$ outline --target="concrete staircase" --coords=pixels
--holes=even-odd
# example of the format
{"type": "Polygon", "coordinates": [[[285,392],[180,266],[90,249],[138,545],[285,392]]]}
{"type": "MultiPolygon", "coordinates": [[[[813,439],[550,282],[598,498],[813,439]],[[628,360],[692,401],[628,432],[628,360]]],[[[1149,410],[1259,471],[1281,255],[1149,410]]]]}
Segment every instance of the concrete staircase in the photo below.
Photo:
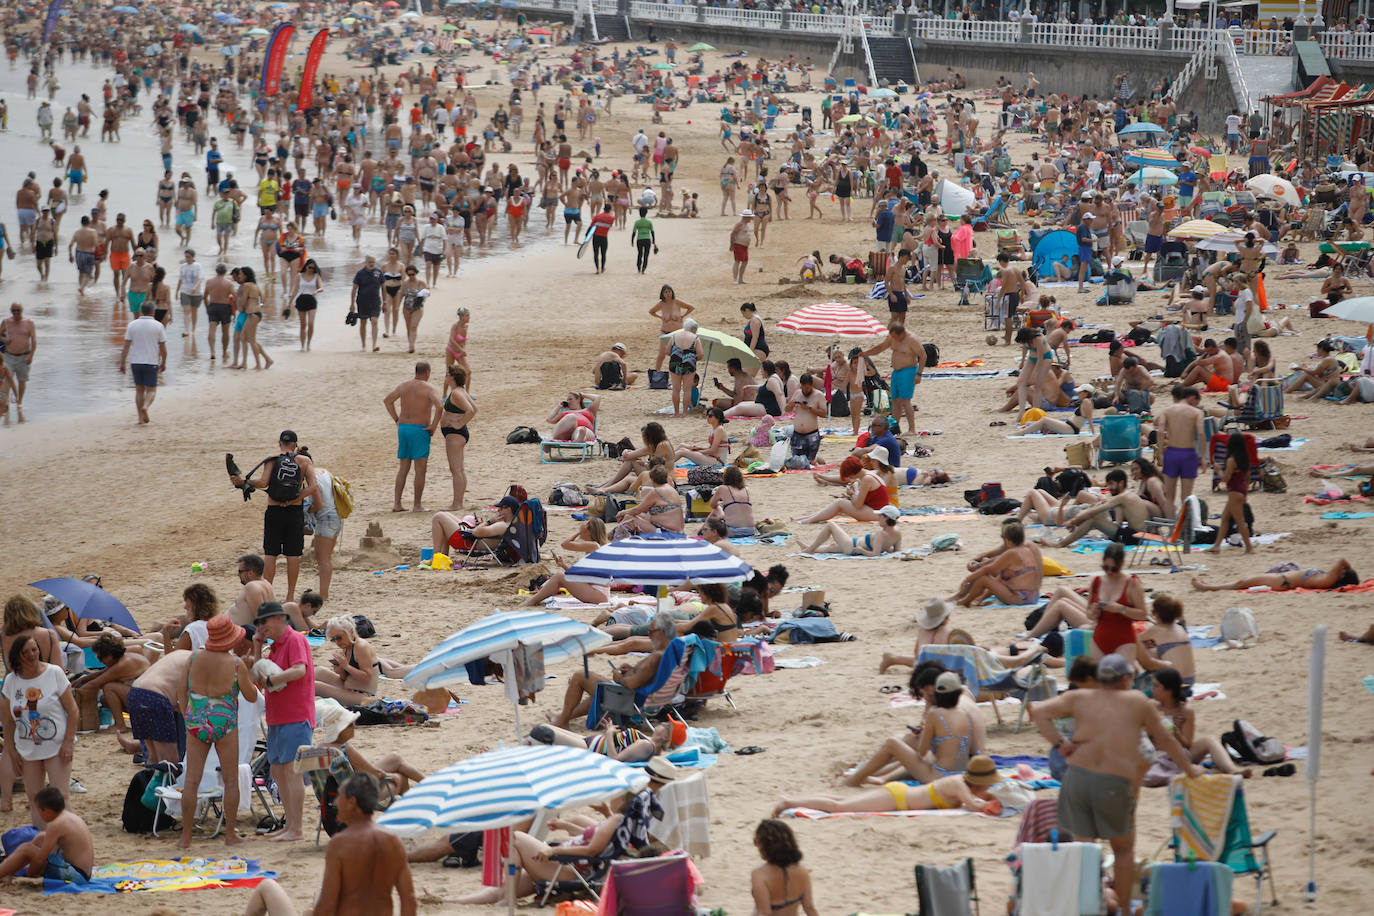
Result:
{"type": "Polygon", "coordinates": [[[1272,95],[1290,92],[1294,90],[1293,77],[1294,60],[1290,57],[1266,56],[1240,56],[1240,63],[1244,76],[1250,111],[1261,107],[1260,99],[1272,95]]]}
{"type": "Polygon", "coordinates": [[[911,47],[907,39],[903,37],[875,37],[871,35],[867,38],[874,70],[879,85],[895,84],[900,81],[910,84],[917,82],[911,47]]]}
{"type": "Polygon", "coordinates": [[[595,17],[597,32],[600,39],[610,39],[614,41],[630,41],[631,37],[627,20],[623,17],[612,14],[597,13],[595,17]]]}

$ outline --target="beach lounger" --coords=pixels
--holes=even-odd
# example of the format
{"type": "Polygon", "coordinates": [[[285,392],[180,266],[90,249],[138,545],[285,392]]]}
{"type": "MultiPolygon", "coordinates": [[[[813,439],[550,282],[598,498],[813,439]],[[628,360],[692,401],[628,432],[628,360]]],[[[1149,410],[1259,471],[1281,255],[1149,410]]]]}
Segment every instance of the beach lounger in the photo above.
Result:
{"type": "Polygon", "coordinates": [[[1193,779],[1180,774],[1170,782],[1169,793],[1172,837],[1170,842],[1176,862],[1194,861],[1222,863],[1236,875],[1253,875],[1256,881],[1256,916],[1262,911],[1264,877],[1269,876],[1273,907],[1278,905],[1276,888],[1267,846],[1277,833],[1271,830],[1252,840],[1241,775],[1212,774],[1193,779]]]}
{"type": "Polygon", "coordinates": [[[979,913],[979,898],[977,894],[973,859],[967,858],[953,866],[937,866],[915,865],[915,880],[917,895],[917,916],[972,916],[979,913]]]}
{"type": "Polygon", "coordinates": [[[474,540],[457,564],[462,568],[486,568],[491,565],[510,567],[539,562],[540,556],[539,545],[547,538],[547,514],[539,500],[532,498],[525,501],[515,513],[511,523],[495,547],[489,547],[480,539],[474,540]]]}
{"type": "Polygon", "coordinates": [[[641,832],[646,833],[656,814],[661,816],[662,808],[650,792],[646,789],[633,799],[624,814],[624,827],[615,831],[613,837],[598,856],[592,857],[551,854],[548,860],[557,866],[549,882],[535,882],[535,893],[541,907],[546,905],[552,896],[558,899],[596,899],[601,891],[612,864],[634,850],[625,845],[625,839],[641,832]]]}
{"type": "Polygon", "coordinates": [[[739,643],[720,646],[717,650],[720,670],[719,674],[711,670],[714,665],[701,672],[683,696],[683,701],[689,703],[704,703],[711,699],[724,698],[733,711],[738,709],[728,688],[728,681],[752,662],[758,671],[758,643],[750,641],[739,643]]]}
{"type": "MultiPolygon", "coordinates": [[[[583,462],[595,456],[597,445],[596,437],[597,429],[597,415],[593,412],[592,417],[593,440],[586,442],[540,438],[540,463],[573,462],[583,462]]],[[[568,411],[564,410],[559,412],[559,417],[568,411]]]]}
{"type": "Polygon", "coordinates": [[[918,650],[917,664],[929,660],[939,661],[949,670],[959,673],[966,685],[973,689],[976,702],[992,702],[995,717],[999,725],[1003,723],[996,703],[999,699],[1014,697],[1022,701],[1016,724],[1017,732],[1022,727],[1027,700],[1049,699],[1056,694],[1057,689],[1053,679],[1046,676],[1041,656],[1028,654],[1024,664],[1015,668],[1007,668],[984,648],[972,645],[927,645],[918,650]]]}
{"type": "Polygon", "coordinates": [[[653,683],[639,691],[611,682],[598,683],[587,714],[587,729],[594,731],[598,729],[603,718],[609,716],[618,727],[645,721],[658,711],[680,701],[695,647],[678,637],[670,642],[661,659],[653,683]]]}

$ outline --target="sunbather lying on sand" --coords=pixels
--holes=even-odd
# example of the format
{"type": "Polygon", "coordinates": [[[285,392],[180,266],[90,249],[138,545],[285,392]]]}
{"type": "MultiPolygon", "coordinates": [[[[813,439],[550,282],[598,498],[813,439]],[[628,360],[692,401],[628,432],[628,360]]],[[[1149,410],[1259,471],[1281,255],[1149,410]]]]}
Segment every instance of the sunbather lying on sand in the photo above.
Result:
{"type": "Polygon", "coordinates": [[[1300,569],[1279,573],[1267,573],[1240,579],[1233,583],[1224,585],[1208,585],[1199,576],[1191,579],[1193,588],[1204,591],[1243,590],[1259,587],[1267,587],[1274,591],[1284,591],[1297,588],[1316,590],[1334,589],[1349,585],[1358,585],[1361,580],[1349,562],[1342,558],[1330,570],[1300,569]]]}
{"type": "Polygon", "coordinates": [[[980,755],[971,759],[966,773],[942,777],[924,786],[912,787],[903,782],[892,782],[880,787],[870,788],[850,796],[829,796],[783,797],[774,805],[772,813],[774,817],[791,808],[809,808],[833,813],[952,809],[961,807],[974,812],[1001,810],[988,789],[1001,781],[991,757],[980,755]]]}
{"type": "Polygon", "coordinates": [[[901,512],[896,506],[888,505],[877,510],[882,519],[875,530],[860,537],[851,538],[844,528],[834,521],[826,522],[820,534],[806,550],[807,553],[818,553],[824,545],[830,545],[827,552],[849,555],[878,556],[900,550],[902,537],[897,527],[901,512]]]}

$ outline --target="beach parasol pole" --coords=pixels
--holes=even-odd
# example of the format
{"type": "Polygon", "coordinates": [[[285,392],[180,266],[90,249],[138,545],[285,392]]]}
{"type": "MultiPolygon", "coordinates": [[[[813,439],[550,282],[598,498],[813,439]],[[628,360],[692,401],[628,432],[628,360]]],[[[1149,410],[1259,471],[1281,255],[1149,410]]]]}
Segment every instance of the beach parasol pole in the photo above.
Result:
{"type": "Polygon", "coordinates": [[[1309,790],[1309,876],[1304,895],[1306,901],[1313,902],[1317,896],[1317,887],[1315,879],[1316,845],[1316,814],[1317,784],[1320,772],[1322,732],[1324,667],[1327,628],[1324,623],[1313,628],[1311,653],[1309,666],[1308,731],[1305,773],[1309,790]]]}

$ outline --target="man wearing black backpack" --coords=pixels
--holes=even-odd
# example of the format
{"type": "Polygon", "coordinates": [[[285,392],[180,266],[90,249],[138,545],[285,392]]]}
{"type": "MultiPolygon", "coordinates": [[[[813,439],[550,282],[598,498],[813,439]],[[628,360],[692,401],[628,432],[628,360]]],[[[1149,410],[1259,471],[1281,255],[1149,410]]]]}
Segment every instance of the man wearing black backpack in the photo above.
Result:
{"type": "MultiPolygon", "coordinates": [[[[268,458],[260,465],[262,472],[258,478],[247,481],[252,488],[266,491],[269,500],[264,519],[263,554],[265,560],[264,579],[273,583],[277,556],[286,556],[288,587],[286,602],[294,601],[294,595],[304,543],[304,499],[312,494],[318,504],[319,498],[314,468],[309,458],[297,454],[298,436],[293,430],[284,430],[279,437],[280,454],[268,458]]],[[[236,487],[243,487],[245,477],[232,475],[231,480],[236,487]]]]}

